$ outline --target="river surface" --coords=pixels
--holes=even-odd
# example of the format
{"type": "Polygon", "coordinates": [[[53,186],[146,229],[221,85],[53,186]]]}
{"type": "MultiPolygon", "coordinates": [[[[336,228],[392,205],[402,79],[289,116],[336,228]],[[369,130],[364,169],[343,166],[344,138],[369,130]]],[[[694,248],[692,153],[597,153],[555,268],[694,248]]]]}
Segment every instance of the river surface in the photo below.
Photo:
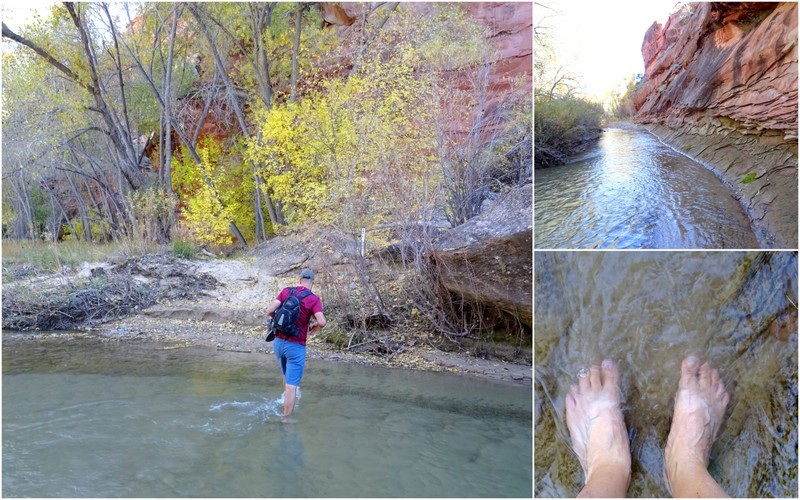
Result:
{"type": "Polygon", "coordinates": [[[569,165],[535,170],[535,206],[534,210],[535,246],[539,248],[570,248],[577,249],[610,248],[717,249],[728,248],[751,249],[760,247],[743,210],[730,189],[708,169],[663,144],[655,136],[640,128],[610,128],[604,132],[596,147],[569,165]]]}
{"type": "Polygon", "coordinates": [[[798,367],[797,314],[797,254],[793,252],[536,252],[535,259],[535,496],[575,497],[583,485],[583,473],[571,450],[564,412],[564,398],[581,367],[598,364],[607,356],[619,362],[622,377],[623,411],[631,438],[633,466],[629,497],[669,497],[662,478],[663,450],[670,425],[681,360],[692,351],[718,368],[731,398],[721,432],[713,448],[709,471],[732,497],[796,497],[798,485],[797,430],[798,367]]]}
{"type": "Polygon", "coordinates": [[[277,365],[271,354],[226,353],[204,348],[167,348],[159,344],[125,344],[87,340],[36,342],[13,339],[14,335],[4,331],[3,364],[3,496],[50,497],[530,497],[532,493],[532,396],[530,387],[521,387],[441,373],[427,373],[309,360],[293,424],[281,423],[282,407],[277,365]]]}

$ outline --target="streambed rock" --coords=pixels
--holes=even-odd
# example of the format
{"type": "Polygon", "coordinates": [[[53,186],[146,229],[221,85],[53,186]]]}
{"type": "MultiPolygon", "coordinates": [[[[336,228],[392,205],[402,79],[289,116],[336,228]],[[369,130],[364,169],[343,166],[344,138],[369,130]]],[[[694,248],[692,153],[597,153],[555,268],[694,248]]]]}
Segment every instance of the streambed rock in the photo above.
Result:
{"type": "Polygon", "coordinates": [[[480,215],[438,237],[435,241],[433,258],[439,270],[441,283],[449,290],[479,304],[495,308],[510,314],[526,325],[532,326],[532,184],[527,184],[515,188],[504,194],[480,215]]]}

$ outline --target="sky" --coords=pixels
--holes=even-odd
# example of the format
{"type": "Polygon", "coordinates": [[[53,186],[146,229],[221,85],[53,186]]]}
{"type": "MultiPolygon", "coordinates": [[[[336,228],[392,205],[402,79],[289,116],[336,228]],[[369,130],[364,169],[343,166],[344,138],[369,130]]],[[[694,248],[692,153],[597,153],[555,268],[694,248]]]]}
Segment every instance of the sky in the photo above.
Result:
{"type": "Polygon", "coordinates": [[[644,72],[641,47],[645,33],[654,21],[664,21],[676,8],[677,0],[648,0],[644,1],[608,0],[603,1],[571,0],[534,0],[534,26],[546,26],[553,36],[560,64],[569,66],[572,71],[580,75],[584,94],[601,100],[605,94],[633,74],[644,72]],[[561,13],[553,16],[553,11],[542,8],[540,4],[548,6],[561,13]]]}
{"type": "MultiPolygon", "coordinates": [[[[641,53],[641,45],[646,30],[657,20],[664,21],[668,15],[676,9],[677,0],[534,0],[534,26],[546,26],[553,36],[560,64],[569,66],[571,70],[581,76],[582,90],[588,96],[601,100],[613,87],[621,85],[630,75],[644,71],[641,53]],[[540,5],[550,6],[552,10],[540,7],[540,5]],[[553,10],[559,13],[553,16],[553,10]]],[[[30,20],[35,12],[45,13],[54,0],[0,0],[0,15],[11,30],[18,31],[21,25],[30,20]]]]}
{"type": "Polygon", "coordinates": [[[5,24],[13,31],[19,33],[20,27],[33,19],[34,14],[38,13],[43,16],[46,16],[51,6],[57,2],[50,0],[0,0],[0,16],[5,24]]]}

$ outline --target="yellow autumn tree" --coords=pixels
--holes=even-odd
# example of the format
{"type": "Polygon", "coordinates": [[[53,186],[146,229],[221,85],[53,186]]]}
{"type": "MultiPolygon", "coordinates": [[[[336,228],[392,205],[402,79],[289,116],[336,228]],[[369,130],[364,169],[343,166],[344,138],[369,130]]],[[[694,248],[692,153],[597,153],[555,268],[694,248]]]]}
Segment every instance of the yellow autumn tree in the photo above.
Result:
{"type": "Polygon", "coordinates": [[[199,165],[194,162],[184,146],[181,150],[182,154],[173,157],[172,170],[173,189],[182,201],[183,224],[187,227],[195,240],[201,244],[220,245],[231,243],[233,237],[230,231],[230,220],[234,221],[240,229],[246,240],[254,236],[253,213],[254,209],[250,196],[253,191],[254,183],[251,170],[241,160],[236,147],[223,148],[219,141],[208,137],[201,140],[197,148],[197,152],[203,162],[199,165]],[[204,177],[208,176],[208,183],[204,177]]]}
{"type": "Polygon", "coordinates": [[[379,224],[413,212],[425,198],[424,189],[432,180],[435,144],[432,127],[428,123],[432,114],[426,82],[415,75],[411,67],[395,60],[383,63],[378,60],[364,66],[346,80],[331,80],[324,83],[321,91],[309,94],[300,102],[279,105],[258,114],[256,120],[260,130],[260,140],[249,142],[245,157],[264,166],[262,174],[268,187],[284,206],[290,222],[299,222],[312,219],[322,223],[333,223],[348,229],[379,224]]]}

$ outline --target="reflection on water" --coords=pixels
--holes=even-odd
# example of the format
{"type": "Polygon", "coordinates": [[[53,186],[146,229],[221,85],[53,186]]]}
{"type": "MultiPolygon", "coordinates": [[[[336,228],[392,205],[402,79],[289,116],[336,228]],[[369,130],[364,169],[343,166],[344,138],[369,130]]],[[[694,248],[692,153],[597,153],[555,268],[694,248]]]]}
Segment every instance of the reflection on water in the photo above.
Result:
{"type": "Polygon", "coordinates": [[[531,389],[439,373],[424,373],[312,361],[307,366],[294,424],[283,424],[281,390],[275,356],[226,353],[197,348],[163,350],[159,344],[126,345],[92,340],[38,343],[16,340],[7,331],[3,351],[3,492],[4,496],[73,497],[530,497],[532,491],[532,398],[531,389]]]}
{"type": "Polygon", "coordinates": [[[711,473],[731,496],[776,497],[797,495],[797,366],[797,254],[792,252],[766,253],[724,252],[537,252],[535,256],[535,495],[540,496],[576,496],[583,483],[582,470],[569,448],[569,436],[564,417],[564,398],[582,365],[599,364],[604,357],[611,357],[621,365],[625,418],[632,437],[633,472],[629,495],[650,497],[669,496],[662,479],[664,445],[669,428],[681,359],[692,350],[718,367],[731,397],[726,421],[712,451],[711,473]]]}
{"type": "Polygon", "coordinates": [[[732,191],[705,167],[672,150],[644,130],[612,129],[605,131],[596,148],[580,159],[566,166],[535,170],[535,246],[540,248],[758,248],[759,244],[741,207],[732,195],[732,191]]]}

